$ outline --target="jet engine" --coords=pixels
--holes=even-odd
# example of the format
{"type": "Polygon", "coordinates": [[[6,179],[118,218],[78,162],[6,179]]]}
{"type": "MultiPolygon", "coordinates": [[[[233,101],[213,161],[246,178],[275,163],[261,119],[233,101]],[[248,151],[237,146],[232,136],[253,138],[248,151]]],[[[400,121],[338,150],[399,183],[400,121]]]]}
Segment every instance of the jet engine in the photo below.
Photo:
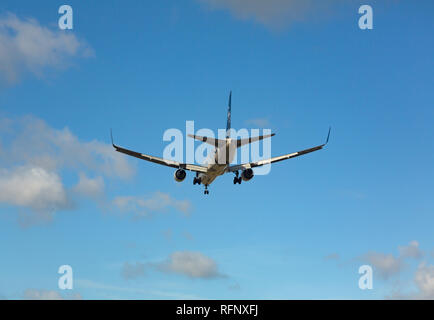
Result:
{"type": "Polygon", "coordinates": [[[252,179],[254,175],[253,170],[251,169],[246,169],[245,171],[244,169],[241,175],[242,180],[244,181],[248,181],[252,179]]]}
{"type": "Polygon", "coordinates": [[[179,170],[176,170],[174,174],[174,178],[177,182],[181,182],[186,178],[186,174],[185,170],[181,169],[177,169],[179,170]]]}

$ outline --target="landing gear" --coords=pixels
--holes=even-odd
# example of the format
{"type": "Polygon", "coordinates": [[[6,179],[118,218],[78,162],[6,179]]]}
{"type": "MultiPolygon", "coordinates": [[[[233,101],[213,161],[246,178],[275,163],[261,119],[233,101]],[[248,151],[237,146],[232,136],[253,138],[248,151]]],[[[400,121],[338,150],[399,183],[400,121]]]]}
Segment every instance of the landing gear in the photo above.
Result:
{"type": "Polygon", "coordinates": [[[209,190],[207,189],[208,187],[208,185],[205,185],[204,195],[205,194],[209,194],[209,190]]]}
{"type": "Polygon", "coordinates": [[[234,177],[233,183],[235,184],[239,183],[237,184],[241,184],[242,180],[242,179],[243,178],[239,177],[240,178],[234,177]]]}
{"type": "Polygon", "coordinates": [[[199,176],[198,172],[196,172],[196,177],[194,177],[193,181],[193,185],[198,184],[200,185],[201,183],[201,178],[199,176]]]}
{"type": "Polygon", "coordinates": [[[241,184],[242,180],[241,176],[240,178],[239,176],[239,172],[237,171],[235,171],[236,178],[235,176],[233,182],[235,184],[239,183],[237,184],[241,184]]]}

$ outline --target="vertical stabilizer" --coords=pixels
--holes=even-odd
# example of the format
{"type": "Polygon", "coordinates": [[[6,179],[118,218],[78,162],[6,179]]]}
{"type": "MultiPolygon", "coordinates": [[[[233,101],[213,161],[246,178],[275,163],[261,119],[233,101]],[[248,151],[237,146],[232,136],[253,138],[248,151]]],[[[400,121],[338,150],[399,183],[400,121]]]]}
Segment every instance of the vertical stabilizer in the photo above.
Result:
{"type": "Polygon", "coordinates": [[[231,99],[232,91],[230,91],[228,106],[227,119],[226,134],[226,138],[229,138],[231,126],[231,99]]]}

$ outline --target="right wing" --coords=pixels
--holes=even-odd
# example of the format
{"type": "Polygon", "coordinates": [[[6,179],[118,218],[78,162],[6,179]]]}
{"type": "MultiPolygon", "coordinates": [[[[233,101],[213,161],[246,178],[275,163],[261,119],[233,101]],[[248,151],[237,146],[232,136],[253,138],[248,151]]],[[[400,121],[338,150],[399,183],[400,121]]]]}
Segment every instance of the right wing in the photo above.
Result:
{"type": "Polygon", "coordinates": [[[255,162],[248,163],[237,165],[229,166],[227,170],[227,171],[231,172],[235,172],[235,171],[248,169],[265,165],[281,161],[299,156],[316,151],[321,149],[327,144],[329,140],[330,132],[331,128],[329,128],[329,130],[327,138],[325,143],[321,145],[307,149],[292,153],[263,160],[262,160],[255,162]]]}
{"type": "Polygon", "coordinates": [[[130,150],[120,147],[114,144],[112,135],[111,133],[112,145],[116,151],[126,154],[133,157],[152,162],[162,165],[179,169],[179,168],[188,170],[196,172],[200,172],[207,173],[207,167],[193,164],[180,163],[176,161],[161,158],[143,154],[130,150]]]}

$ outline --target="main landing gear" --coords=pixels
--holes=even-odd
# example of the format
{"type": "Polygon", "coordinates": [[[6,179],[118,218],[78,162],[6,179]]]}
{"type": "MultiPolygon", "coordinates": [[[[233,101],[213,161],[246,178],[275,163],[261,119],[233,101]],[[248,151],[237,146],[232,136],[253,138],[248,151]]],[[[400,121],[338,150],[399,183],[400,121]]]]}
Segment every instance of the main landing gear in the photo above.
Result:
{"type": "Polygon", "coordinates": [[[235,171],[235,175],[236,175],[234,178],[233,183],[235,184],[239,183],[237,184],[241,184],[242,180],[241,176],[240,178],[239,176],[239,172],[237,171],[235,171]]]}

